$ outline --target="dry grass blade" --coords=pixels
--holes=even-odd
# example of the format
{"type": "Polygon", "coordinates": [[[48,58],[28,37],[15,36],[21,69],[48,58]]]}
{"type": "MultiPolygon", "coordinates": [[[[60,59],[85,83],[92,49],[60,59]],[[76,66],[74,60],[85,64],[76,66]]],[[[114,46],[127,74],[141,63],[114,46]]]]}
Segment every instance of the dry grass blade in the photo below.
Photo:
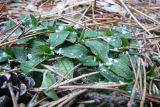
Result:
{"type": "MultiPolygon", "coordinates": [[[[128,106],[131,106],[134,102],[134,97],[135,99],[134,95],[135,96],[136,89],[138,85],[138,79],[140,72],[140,59],[138,59],[138,68],[136,74],[134,86],[133,86],[130,98],[130,101],[128,102],[128,106]]],[[[135,69],[135,68],[134,67],[134,69],[135,69]]]]}
{"type": "Polygon", "coordinates": [[[82,75],[69,80],[66,80],[60,83],[56,84],[53,85],[46,89],[46,91],[48,91],[63,85],[67,84],[71,82],[73,82],[85,77],[97,74],[100,72],[91,72],[93,73],[84,74],[82,75]]]}
{"type": "Polygon", "coordinates": [[[69,85],[61,86],[57,87],[60,89],[64,89],[68,88],[69,89],[73,88],[78,89],[109,89],[115,87],[123,86],[129,84],[127,83],[98,83],[96,84],[90,84],[86,85],[88,84],[84,85],[69,85]]]}
{"type": "Polygon", "coordinates": [[[49,98],[47,97],[44,98],[35,103],[34,106],[36,106],[43,101],[47,100],[49,98]]]}
{"type": "Polygon", "coordinates": [[[20,22],[20,23],[16,25],[13,29],[10,34],[1,41],[0,40],[0,44],[4,42],[6,40],[19,28],[23,23],[24,22],[20,22]]]}
{"type": "Polygon", "coordinates": [[[17,72],[21,70],[20,68],[16,68],[18,69],[14,69],[8,70],[4,72],[0,72],[0,75],[2,75],[6,73],[17,72]]]}
{"type": "Polygon", "coordinates": [[[143,89],[142,98],[140,103],[140,107],[144,107],[144,104],[146,96],[146,90],[147,86],[146,79],[146,73],[145,62],[142,60],[141,60],[144,74],[144,78],[143,82],[144,86],[143,89]]]}
{"type": "Polygon", "coordinates": [[[13,104],[13,107],[18,107],[17,99],[13,91],[12,85],[13,84],[9,83],[7,84],[10,92],[13,104]]]}
{"type": "Polygon", "coordinates": [[[72,5],[63,9],[64,10],[55,11],[55,12],[43,15],[42,14],[42,18],[50,17],[54,15],[55,14],[60,13],[58,12],[62,12],[68,9],[72,8],[76,6],[85,4],[91,2],[95,1],[93,0],[86,0],[84,1],[76,2],[72,5]]]}
{"type": "MultiPolygon", "coordinates": [[[[132,13],[123,1],[124,0],[119,0],[127,11],[136,22],[139,26],[151,36],[153,35],[148,31],[149,30],[145,28],[137,19],[132,13]]],[[[146,41],[145,37],[144,36],[144,41],[146,41]]]]}
{"type": "Polygon", "coordinates": [[[2,46],[5,46],[18,41],[21,40],[27,39],[28,38],[33,37],[39,34],[42,34],[40,33],[36,33],[38,34],[28,35],[27,36],[17,39],[15,39],[11,41],[5,42],[0,44],[0,48],[2,46]]]}
{"type": "Polygon", "coordinates": [[[129,8],[130,8],[144,16],[151,20],[159,25],[160,25],[160,23],[156,20],[142,12],[133,7],[129,6],[129,8]]]}
{"type": "Polygon", "coordinates": [[[57,71],[48,65],[42,64],[41,65],[45,68],[46,68],[59,76],[64,79],[66,79],[66,77],[61,74],[57,71]]]}
{"type": "Polygon", "coordinates": [[[71,99],[79,95],[80,94],[81,94],[87,91],[87,89],[82,89],[84,90],[76,90],[69,94],[61,98],[56,101],[55,101],[47,107],[53,107],[60,103],[62,103],[62,105],[59,106],[64,106],[64,104],[65,104],[69,101],[66,99],[71,99]],[[63,102],[64,102],[65,103],[63,103],[63,102]]]}
{"type": "Polygon", "coordinates": [[[66,100],[57,106],[58,107],[64,107],[66,103],[67,103],[73,99],[74,98],[83,93],[87,91],[87,89],[82,89],[84,90],[79,90],[76,92],[69,95],[71,96],[68,96],[67,100],[66,100]]]}

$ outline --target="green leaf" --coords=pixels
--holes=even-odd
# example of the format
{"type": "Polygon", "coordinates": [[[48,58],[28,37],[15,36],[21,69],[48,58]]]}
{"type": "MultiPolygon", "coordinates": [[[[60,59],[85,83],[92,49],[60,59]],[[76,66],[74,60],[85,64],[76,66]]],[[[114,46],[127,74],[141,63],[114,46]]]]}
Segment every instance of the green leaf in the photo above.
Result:
{"type": "Polygon", "coordinates": [[[79,59],[82,63],[83,65],[88,66],[98,66],[99,64],[100,63],[96,61],[96,57],[92,56],[87,56],[79,59]]]}
{"type": "Polygon", "coordinates": [[[93,30],[85,30],[84,37],[87,38],[92,38],[102,36],[104,35],[104,33],[99,31],[93,30]]]}
{"type": "Polygon", "coordinates": [[[55,27],[55,21],[53,20],[51,21],[43,21],[39,23],[41,24],[37,27],[39,27],[46,30],[48,29],[50,32],[55,32],[56,28],[55,27]]]}
{"type": "Polygon", "coordinates": [[[40,56],[38,55],[32,55],[32,58],[27,62],[31,63],[32,66],[37,66],[38,65],[49,58],[51,56],[45,55],[40,56]]]}
{"type": "Polygon", "coordinates": [[[152,60],[157,63],[160,64],[160,55],[156,56],[158,55],[155,55],[151,57],[152,60]]]}
{"type": "Polygon", "coordinates": [[[78,42],[80,42],[84,39],[85,29],[86,28],[84,28],[81,33],[78,39],[78,42]]]}
{"type": "Polygon", "coordinates": [[[56,54],[60,54],[67,57],[72,58],[78,58],[78,59],[86,56],[88,52],[87,48],[82,45],[78,44],[76,44],[74,45],[62,48],[60,48],[54,52],[58,53],[56,54]]]}
{"type": "MultiPolygon", "coordinates": [[[[124,63],[130,67],[132,67],[128,56],[127,54],[121,54],[117,60],[120,62],[118,63],[124,63]]],[[[131,59],[133,64],[136,69],[137,66],[137,62],[138,56],[136,55],[131,55],[131,59]]]]}
{"type": "Polygon", "coordinates": [[[102,82],[102,80],[104,80],[101,75],[102,74],[94,74],[96,75],[92,75],[84,78],[83,81],[84,82],[90,84],[95,83],[102,82]]]}
{"type": "Polygon", "coordinates": [[[12,0],[16,3],[19,3],[23,1],[24,0],[12,0]]]}
{"type": "Polygon", "coordinates": [[[132,47],[137,46],[138,43],[137,40],[134,40],[130,41],[129,47],[130,46],[134,46],[132,47]]]}
{"type": "MultiPolygon", "coordinates": [[[[50,73],[52,72],[47,71],[43,73],[43,79],[41,87],[43,88],[47,88],[54,84],[56,81],[56,80],[53,74],[50,73]]],[[[56,95],[55,91],[51,90],[52,91],[46,92],[44,90],[45,95],[46,95],[50,98],[54,100],[57,100],[58,98],[57,93],[56,95]]]]}
{"type": "Polygon", "coordinates": [[[160,18],[159,17],[155,19],[158,21],[160,21],[160,18]]]}
{"type": "Polygon", "coordinates": [[[30,15],[31,19],[31,21],[32,25],[36,27],[37,25],[38,27],[38,20],[32,15],[30,15]]]}
{"type": "Polygon", "coordinates": [[[113,72],[109,69],[107,68],[109,67],[103,65],[99,67],[99,70],[100,74],[108,80],[114,82],[125,81],[125,79],[124,78],[119,76],[115,73],[113,72]]]}
{"type": "Polygon", "coordinates": [[[30,44],[29,49],[29,54],[32,49],[37,47],[38,46],[42,45],[46,45],[45,41],[39,38],[35,39],[31,39],[28,43],[30,44]]]}
{"type": "Polygon", "coordinates": [[[28,62],[33,66],[37,66],[38,65],[50,57],[49,55],[37,55],[33,54],[33,56],[31,53],[31,57],[28,62]]]}
{"type": "MultiPolygon", "coordinates": [[[[20,14],[19,18],[21,19],[19,20],[23,20],[31,18],[30,17],[30,15],[28,14],[20,14]]],[[[27,20],[23,23],[23,27],[24,26],[27,28],[29,28],[31,24],[31,20],[27,20]]]]}
{"type": "Polygon", "coordinates": [[[127,54],[121,54],[117,60],[121,63],[124,63],[131,67],[131,64],[129,58],[127,54]]]}
{"type": "Polygon", "coordinates": [[[55,27],[53,26],[48,26],[48,30],[51,32],[55,32],[55,27]]]}
{"type": "Polygon", "coordinates": [[[32,66],[36,66],[47,59],[52,55],[50,50],[47,46],[43,45],[42,46],[38,46],[35,48],[31,48],[33,49],[29,52],[32,52],[27,55],[30,56],[29,61],[32,65],[32,66]]]}
{"type": "Polygon", "coordinates": [[[147,72],[147,76],[154,77],[156,77],[158,74],[155,69],[156,68],[156,64],[155,63],[153,67],[151,67],[151,69],[147,72]]]}
{"type": "Polygon", "coordinates": [[[28,74],[34,71],[37,71],[37,69],[32,66],[29,62],[23,62],[25,63],[21,63],[20,67],[22,71],[26,74],[28,74]]]}
{"type": "Polygon", "coordinates": [[[111,29],[107,29],[103,32],[105,32],[105,35],[110,36],[114,35],[113,34],[113,31],[111,29]]]}
{"type": "Polygon", "coordinates": [[[40,25],[44,27],[42,28],[48,28],[48,26],[54,27],[55,29],[55,21],[53,20],[49,21],[44,21],[40,22],[40,25]]]}
{"type": "Polygon", "coordinates": [[[66,40],[72,43],[75,43],[77,39],[77,33],[75,32],[71,32],[67,38],[66,40]]]}
{"type": "Polygon", "coordinates": [[[15,26],[17,24],[13,21],[8,21],[5,26],[5,29],[9,29],[15,26]]]}
{"type": "Polygon", "coordinates": [[[13,57],[14,55],[13,50],[11,49],[12,48],[7,45],[4,49],[5,52],[9,55],[13,57]]]}
{"type": "Polygon", "coordinates": [[[22,62],[25,62],[27,58],[27,51],[25,47],[15,47],[17,46],[13,47],[13,51],[15,56],[18,60],[18,61],[22,62]]]}
{"type": "Polygon", "coordinates": [[[39,45],[41,46],[37,46],[36,49],[35,47],[33,51],[35,55],[51,55],[51,51],[49,47],[46,45],[39,45]]]}
{"type": "Polygon", "coordinates": [[[93,54],[94,54],[100,59],[104,62],[106,62],[108,58],[109,47],[107,43],[99,40],[89,40],[85,42],[85,45],[90,48],[93,54]]]}
{"type": "Polygon", "coordinates": [[[125,46],[129,46],[129,41],[125,38],[121,38],[122,42],[122,45],[125,46]]]}
{"type": "Polygon", "coordinates": [[[10,57],[7,53],[0,49],[0,62],[2,62],[7,61],[10,57]]]}
{"type": "Polygon", "coordinates": [[[55,62],[53,66],[57,68],[60,74],[61,74],[69,79],[73,78],[73,72],[71,72],[74,66],[73,62],[69,59],[67,58],[63,58],[55,62]]]}
{"type": "Polygon", "coordinates": [[[52,48],[53,47],[54,48],[59,45],[63,43],[66,39],[70,32],[66,31],[60,31],[62,32],[58,32],[50,34],[49,38],[49,42],[52,48]]]}
{"type": "Polygon", "coordinates": [[[108,42],[108,44],[115,48],[117,48],[121,47],[122,43],[121,39],[118,37],[108,37],[106,41],[108,42]]]}
{"type": "Polygon", "coordinates": [[[78,30],[72,27],[67,27],[62,30],[64,31],[75,32],[79,35],[82,33],[78,30]]]}
{"type": "Polygon", "coordinates": [[[113,30],[112,28],[113,36],[123,38],[131,38],[132,36],[131,31],[128,30],[132,30],[131,29],[120,27],[115,27],[113,30]]]}
{"type": "Polygon", "coordinates": [[[34,39],[36,40],[31,40],[30,43],[31,44],[28,49],[29,62],[33,65],[31,66],[36,66],[47,59],[52,55],[52,53],[50,49],[45,43],[43,40],[39,39],[34,39]]]}
{"type": "Polygon", "coordinates": [[[133,73],[126,63],[120,62],[115,62],[110,66],[109,67],[113,72],[119,76],[120,76],[128,80],[132,79],[133,77],[133,73]]]}
{"type": "MultiPolygon", "coordinates": [[[[15,25],[16,27],[16,23],[13,21],[8,21],[5,26],[6,31],[7,30],[14,27],[15,25]]],[[[21,34],[22,32],[21,28],[17,28],[14,32],[14,34],[21,34]]]]}

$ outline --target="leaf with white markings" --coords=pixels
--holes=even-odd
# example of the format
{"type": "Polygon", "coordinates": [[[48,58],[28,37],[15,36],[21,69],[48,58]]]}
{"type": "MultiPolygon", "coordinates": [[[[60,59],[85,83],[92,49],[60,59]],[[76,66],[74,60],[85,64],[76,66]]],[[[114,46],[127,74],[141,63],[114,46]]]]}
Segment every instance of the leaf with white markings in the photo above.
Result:
{"type": "Polygon", "coordinates": [[[31,21],[32,25],[36,27],[37,25],[38,27],[38,19],[36,18],[32,15],[30,15],[31,19],[31,21]]]}
{"type": "Polygon", "coordinates": [[[96,59],[96,57],[92,56],[87,56],[79,59],[82,63],[83,65],[88,66],[98,66],[99,64],[99,63],[96,59]]]}
{"type": "Polygon", "coordinates": [[[25,47],[13,47],[13,51],[15,56],[18,60],[18,61],[22,62],[26,61],[27,57],[27,51],[25,47]]]}
{"type": "Polygon", "coordinates": [[[0,49],[0,62],[2,62],[7,61],[10,57],[8,54],[0,49]]]}
{"type": "Polygon", "coordinates": [[[113,63],[110,67],[111,70],[116,74],[128,80],[132,79],[133,75],[133,73],[126,63],[124,63],[121,61],[122,62],[113,63]]]}
{"type": "Polygon", "coordinates": [[[51,46],[51,47],[55,48],[57,46],[61,44],[65,41],[68,36],[70,32],[68,31],[60,31],[62,32],[58,32],[50,34],[49,38],[49,42],[51,46]]]}
{"type": "Polygon", "coordinates": [[[85,45],[90,48],[93,54],[94,54],[100,59],[104,62],[106,62],[108,58],[109,47],[107,43],[99,40],[89,40],[85,42],[85,45]]]}
{"type": "Polygon", "coordinates": [[[114,82],[125,81],[125,79],[124,78],[119,76],[113,72],[109,69],[107,68],[109,67],[102,65],[104,66],[100,66],[99,69],[100,74],[108,80],[114,82]]]}
{"type": "Polygon", "coordinates": [[[74,45],[62,48],[60,48],[57,50],[56,51],[57,54],[60,54],[67,57],[72,58],[78,58],[78,59],[83,57],[87,55],[88,51],[87,48],[82,45],[78,44],[76,44],[74,45]]]}
{"type": "Polygon", "coordinates": [[[99,31],[93,30],[85,30],[84,37],[87,38],[99,37],[104,35],[105,33],[99,31]]]}
{"type": "MultiPolygon", "coordinates": [[[[54,84],[56,81],[56,80],[53,74],[50,73],[52,72],[47,71],[43,73],[43,79],[41,87],[43,88],[47,88],[54,84]]],[[[54,90],[50,90],[52,91],[46,92],[44,91],[45,94],[50,98],[54,100],[57,100],[58,98],[58,97],[54,90]]]]}
{"type": "Polygon", "coordinates": [[[73,62],[69,59],[67,58],[63,58],[61,59],[56,61],[53,66],[56,67],[59,72],[60,73],[64,76],[68,78],[69,79],[73,78],[73,72],[71,72],[74,66],[73,62]]]}

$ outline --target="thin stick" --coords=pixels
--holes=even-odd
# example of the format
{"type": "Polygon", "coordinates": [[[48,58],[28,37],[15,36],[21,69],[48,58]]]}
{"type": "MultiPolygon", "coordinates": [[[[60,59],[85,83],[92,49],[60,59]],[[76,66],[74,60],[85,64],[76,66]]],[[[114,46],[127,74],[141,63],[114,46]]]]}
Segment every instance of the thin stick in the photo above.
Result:
{"type": "MultiPolygon", "coordinates": [[[[124,0],[119,0],[124,7],[131,16],[141,28],[145,31],[151,36],[153,35],[142,25],[132,13],[128,8],[124,2],[122,1],[124,0]]],[[[144,36],[144,39],[146,42],[145,38],[144,36]]]]}
{"type": "Polygon", "coordinates": [[[139,13],[151,20],[156,23],[160,25],[160,23],[156,20],[142,12],[138,10],[133,7],[130,6],[128,7],[139,13]]]}
{"type": "Polygon", "coordinates": [[[49,66],[44,64],[40,64],[45,68],[46,68],[54,73],[58,75],[62,78],[66,79],[68,77],[65,77],[65,76],[61,74],[57,71],[53,69],[49,66]]]}
{"type": "Polygon", "coordinates": [[[77,97],[73,99],[66,104],[65,107],[71,107],[72,105],[75,101],[77,97]]]}
{"type": "Polygon", "coordinates": [[[48,61],[56,61],[56,60],[64,58],[63,56],[59,56],[61,57],[57,57],[46,60],[48,61]]]}
{"type": "Polygon", "coordinates": [[[138,78],[140,71],[139,73],[140,67],[140,60],[138,60],[138,67],[137,74],[136,74],[134,86],[133,85],[132,92],[130,98],[129,104],[133,104],[134,100],[135,93],[136,91],[136,87],[138,84],[138,78]]]}
{"type": "Polygon", "coordinates": [[[49,98],[47,97],[44,98],[40,100],[34,104],[34,107],[43,101],[47,100],[49,98]]]}
{"type": "MultiPolygon", "coordinates": [[[[46,107],[54,107],[58,104],[65,100],[71,96],[76,95],[78,92],[76,91],[79,91],[79,93],[82,91],[83,93],[82,89],[80,92],[79,90],[74,90],[73,92],[61,98],[56,101],[53,101],[52,104],[51,104],[46,107]]],[[[87,92],[87,89],[83,89],[86,90],[87,92]]],[[[43,107],[45,107],[44,105],[43,107]]]]}
{"type": "Polygon", "coordinates": [[[17,27],[14,27],[14,28],[8,36],[3,39],[0,43],[2,43],[6,40],[19,28],[23,23],[24,22],[20,22],[20,23],[15,26],[17,27]]]}
{"type": "Polygon", "coordinates": [[[26,39],[37,35],[43,33],[41,32],[39,33],[38,33],[26,36],[19,39],[11,40],[13,41],[5,42],[0,44],[0,47],[3,46],[16,42],[20,40],[26,39]]]}
{"type": "MultiPolygon", "coordinates": [[[[94,0],[94,9],[97,9],[96,8],[96,4],[97,0],[94,0]]],[[[94,11],[95,11],[96,10],[94,10],[94,11]]]]}
{"type": "Polygon", "coordinates": [[[131,64],[132,68],[135,78],[136,78],[136,72],[135,67],[132,60],[130,56],[130,54],[128,54],[129,60],[131,64]]]}
{"type": "Polygon", "coordinates": [[[12,69],[4,72],[0,72],[0,75],[2,75],[6,73],[15,72],[22,70],[19,68],[16,69],[12,69]]]}
{"type": "Polygon", "coordinates": [[[87,91],[87,89],[82,89],[84,90],[79,90],[79,91],[73,94],[70,94],[72,95],[59,105],[56,107],[64,107],[66,103],[67,103],[73,99],[75,97],[87,91]]]}
{"type": "MultiPolygon", "coordinates": [[[[153,31],[160,28],[160,26],[156,26],[148,28],[148,31],[153,31]]],[[[145,33],[143,32],[141,32],[139,33],[135,34],[138,35],[145,33]]]]}
{"type": "Polygon", "coordinates": [[[85,10],[80,18],[79,19],[79,23],[83,17],[84,17],[87,12],[91,7],[91,5],[89,5],[86,10],[85,10]]]}
{"type": "Polygon", "coordinates": [[[141,60],[143,68],[144,74],[144,78],[143,82],[144,86],[143,89],[142,98],[140,103],[140,107],[144,107],[144,104],[146,96],[146,86],[147,88],[146,84],[147,86],[146,79],[146,72],[145,65],[143,60],[141,60]]]}
{"type": "Polygon", "coordinates": [[[78,89],[76,88],[83,89],[109,89],[115,87],[127,85],[129,83],[123,83],[109,84],[105,84],[97,83],[99,84],[95,84],[91,85],[93,84],[85,85],[75,85],[61,86],[57,87],[60,89],[64,89],[68,88],[69,89],[73,88],[78,89]]]}
{"type": "Polygon", "coordinates": [[[74,4],[61,10],[56,11],[48,14],[42,15],[42,18],[49,17],[50,17],[59,12],[62,12],[66,10],[74,7],[80,5],[85,4],[89,2],[93,2],[95,0],[84,0],[86,1],[81,1],[74,4]]]}
{"type": "Polygon", "coordinates": [[[94,19],[89,19],[82,22],[83,23],[85,23],[90,22],[94,20],[99,20],[97,21],[101,20],[99,21],[103,20],[101,21],[106,20],[116,20],[118,19],[110,18],[92,18],[94,19]]]}
{"type": "Polygon", "coordinates": [[[17,100],[16,96],[15,95],[13,90],[12,85],[13,84],[9,83],[7,84],[10,92],[13,104],[13,107],[18,107],[17,100]]]}
{"type": "Polygon", "coordinates": [[[0,66],[1,69],[5,70],[9,70],[11,69],[6,67],[0,66]]]}
{"type": "Polygon", "coordinates": [[[71,71],[67,74],[65,75],[67,76],[71,74],[73,74],[73,72],[83,64],[80,64],[82,63],[78,64],[74,67],[73,67],[71,71]]]}
{"type": "MultiPolygon", "coordinates": [[[[153,81],[151,78],[149,86],[149,95],[152,95],[152,91],[151,93],[153,81]]],[[[153,107],[153,103],[151,102],[150,101],[150,106],[153,107]]]]}
{"type": "Polygon", "coordinates": [[[64,85],[69,83],[80,79],[88,76],[94,75],[100,73],[98,72],[91,72],[93,73],[84,74],[75,78],[68,80],[64,80],[66,81],[56,84],[54,84],[47,89],[45,90],[48,91],[49,91],[60,86],[64,85]]]}

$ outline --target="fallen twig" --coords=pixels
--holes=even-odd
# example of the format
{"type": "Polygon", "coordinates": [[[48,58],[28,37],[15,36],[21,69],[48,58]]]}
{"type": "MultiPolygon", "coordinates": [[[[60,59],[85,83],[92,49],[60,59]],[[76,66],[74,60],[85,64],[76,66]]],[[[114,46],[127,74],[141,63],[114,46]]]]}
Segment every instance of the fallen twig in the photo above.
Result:
{"type": "Polygon", "coordinates": [[[45,90],[48,91],[58,87],[66,84],[80,79],[88,76],[94,75],[100,73],[98,72],[91,72],[93,73],[84,74],[82,75],[69,80],[64,80],[66,81],[56,84],[54,84],[45,90]]]}
{"type": "Polygon", "coordinates": [[[128,98],[123,96],[118,97],[114,96],[109,95],[111,96],[101,94],[94,92],[89,92],[85,94],[86,99],[87,98],[92,99],[98,103],[106,102],[107,103],[111,103],[115,105],[116,106],[126,106],[128,101],[128,98]]]}
{"type": "Polygon", "coordinates": [[[15,95],[13,90],[12,85],[13,84],[9,83],[7,85],[9,89],[11,96],[13,104],[13,107],[18,107],[17,99],[15,95]]]}

